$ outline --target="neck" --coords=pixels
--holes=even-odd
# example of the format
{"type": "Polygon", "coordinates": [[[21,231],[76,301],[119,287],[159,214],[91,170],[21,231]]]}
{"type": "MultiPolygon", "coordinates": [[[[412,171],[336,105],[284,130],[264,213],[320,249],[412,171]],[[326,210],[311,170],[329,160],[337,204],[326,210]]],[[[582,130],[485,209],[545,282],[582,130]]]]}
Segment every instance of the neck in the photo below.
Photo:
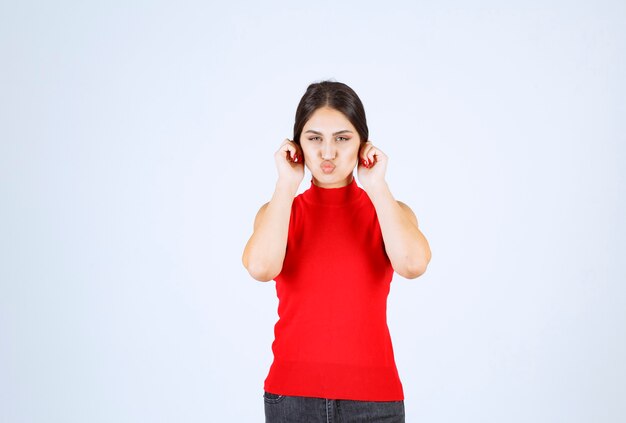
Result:
{"type": "Polygon", "coordinates": [[[356,184],[356,180],[350,174],[348,183],[338,187],[324,187],[317,185],[314,178],[311,179],[311,186],[304,194],[307,201],[320,205],[340,206],[352,203],[358,200],[364,191],[356,184]]]}
{"type": "Polygon", "coordinates": [[[324,188],[340,188],[348,185],[354,180],[354,176],[351,172],[346,178],[340,181],[336,182],[325,183],[320,181],[313,176],[312,179],[312,184],[316,185],[317,187],[324,188]]]}

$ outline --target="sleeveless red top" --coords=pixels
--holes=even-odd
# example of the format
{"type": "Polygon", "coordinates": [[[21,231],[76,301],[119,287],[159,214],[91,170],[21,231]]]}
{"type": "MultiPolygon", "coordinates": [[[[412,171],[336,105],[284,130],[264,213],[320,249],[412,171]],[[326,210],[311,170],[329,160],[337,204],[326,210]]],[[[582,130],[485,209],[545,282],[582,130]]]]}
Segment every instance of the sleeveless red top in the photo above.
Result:
{"type": "Polygon", "coordinates": [[[386,315],[387,299],[393,274],[393,269],[385,250],[381,231],[374,206],[366,192],[357,185],[354,176],[350,184],[339,188],[322,188],[311,182],[311,187],[294,198],[290,218],[286,253],[281,273],[275,278],[279,318],[274,327],[275,338],[272,344],[274,358],[264,384],[264,389],[269,392],[285,395],[369,401],[392,401],[404,399],[403,387],[397,371],[386,315]]]}

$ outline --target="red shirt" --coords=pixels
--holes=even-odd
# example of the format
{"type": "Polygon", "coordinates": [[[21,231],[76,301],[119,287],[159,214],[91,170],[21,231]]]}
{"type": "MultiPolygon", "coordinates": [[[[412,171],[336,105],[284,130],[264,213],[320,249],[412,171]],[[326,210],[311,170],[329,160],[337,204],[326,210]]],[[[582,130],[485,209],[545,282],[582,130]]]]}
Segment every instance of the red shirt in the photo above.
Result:
{"type": "Polygon", "coordinates": [[[265,390],[275,394],[369,401],[392,401],[404,399],[403,388],[396,367],[392,344],[386,320],[386,305],[393,274],[393,269],[385,250],[381,231],[374,206],[366,192],[358,186],[354,177],[349,185],[338,188],[322,188],[311,182],[311,187],[294,198],[290,218],[286,253],[281,273],[275,278],[279,318],[274,327],[275,338],[272,344],[274,359],[264,383],[265,390]]]}

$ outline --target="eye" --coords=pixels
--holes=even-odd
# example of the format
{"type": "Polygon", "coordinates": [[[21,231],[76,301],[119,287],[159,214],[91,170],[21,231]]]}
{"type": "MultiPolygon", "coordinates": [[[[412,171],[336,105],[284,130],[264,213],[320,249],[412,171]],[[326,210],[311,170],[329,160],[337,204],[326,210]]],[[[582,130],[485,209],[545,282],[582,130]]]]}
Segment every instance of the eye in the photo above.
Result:
{"type": "Polygon", "coordinates": [[[348,138],[342,137],[338,137],[338,139],[342,139],[343,141],[347,141],[350,139],[348,138]]]}
{"type": "Polygon", "coordinates": [[[311,141],[319,139],[321,137],[313,137],[308,139],[311,140],[311,141]]]}

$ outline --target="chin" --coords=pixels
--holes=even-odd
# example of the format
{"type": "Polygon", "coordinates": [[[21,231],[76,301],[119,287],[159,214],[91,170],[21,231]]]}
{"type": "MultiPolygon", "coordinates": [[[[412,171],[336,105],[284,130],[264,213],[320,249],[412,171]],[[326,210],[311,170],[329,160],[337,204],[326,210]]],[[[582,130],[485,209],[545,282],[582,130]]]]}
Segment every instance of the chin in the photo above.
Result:
{"type": "Polygon", "coordinates": [[[354,175],[352,171],[342,174],[338,173],[336,168],[333,173],[329,174],[325,174],[322,172],[311,173],[317,180],[322,181],[328,183],[335,182],[339,182],[343,181],[352,175],[354,175]]]}

